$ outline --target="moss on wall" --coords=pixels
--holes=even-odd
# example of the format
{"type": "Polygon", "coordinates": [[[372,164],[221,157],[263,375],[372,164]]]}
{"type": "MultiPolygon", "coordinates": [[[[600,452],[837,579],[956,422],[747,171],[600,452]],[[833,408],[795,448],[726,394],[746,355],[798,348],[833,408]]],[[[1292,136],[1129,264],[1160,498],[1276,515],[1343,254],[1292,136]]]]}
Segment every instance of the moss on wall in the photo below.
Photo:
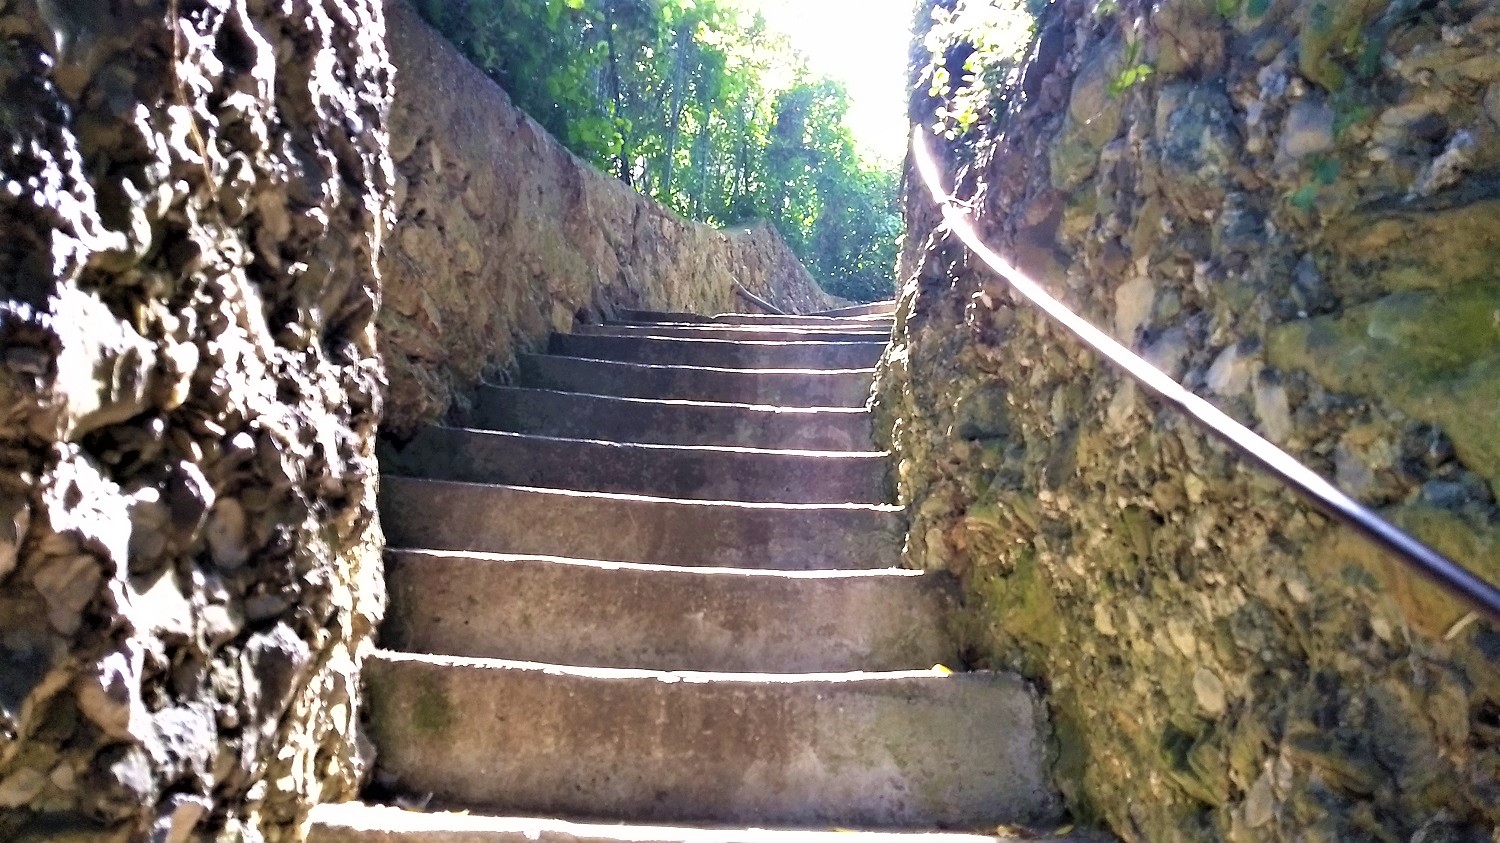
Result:
{"type": "MultiPolygon", "coordinates": [[[[1058,782],[1076,812],[1131,840],[1489,840],[1500,821],[1500,632],[1255,472],[1183,418],[1165,411],[1009,292],[941,229],[935,208],[913,183],[904,200],[909,225],[896,344],[883,365],[875,399],[899,464],[900,498],[911,507],[910,564],[955,571],[964,579],[975,662],[1019,668],[1045,685],[1061,742],[1058,782]]],[[[1066,0],[1046,6],[1011,104],[978,133],[946,145],[947,165],[965,196],[978,196],[981,232],[1081,314],[1402,526],[1496,580],[1499,337],[1500,217],[1492,213],[1500,171],[1500,72],[1500,14],[1491,3],[1097,2],[1066,0]],[[1124,44],[1151,70],[1125,85],[1098,68],[1124,44]]]]}

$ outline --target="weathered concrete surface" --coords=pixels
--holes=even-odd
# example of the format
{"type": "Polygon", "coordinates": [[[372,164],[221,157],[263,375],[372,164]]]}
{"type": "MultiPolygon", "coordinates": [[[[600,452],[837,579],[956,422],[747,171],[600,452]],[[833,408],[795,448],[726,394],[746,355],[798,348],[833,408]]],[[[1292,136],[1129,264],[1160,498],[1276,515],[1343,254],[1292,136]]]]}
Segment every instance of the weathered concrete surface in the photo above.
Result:
{"type": "Polygon", "coordinates": [[[851,453],[766,451],[702,446],[691,447],[633,444],[592,440],[557,439],[491,431],[429,427],[403,447],[388,446],[380,453],[383,471],[389,475],[489,484],[539,487],[622,494],[648,494],[683,499],[797,503],[883,503],[891,498],[887,482],[888,456],[880,452],[851,453]]]}
{"type": "Polygon", "coordinates": [[[897,562],[904,525],[899,508],[870,505],[757,504],[684,500],[455,483],[386,477],[381,481],[380,506],[389,544],[396,548],[536,554],[652,564],[794,570],[889,568],[897,562]]]}
{"type": "MultiPolygon", "coordinates": [[[[1061,782],[1076,807],[1130,840],[1489,840],[1500,823],[1500,632],[1249,471],[1190,424],[1165,413],[1014,296],[941,231],[936,208],[912,190],[897,340],[882,373],[878,403],[913,516],[907,561],[962,574],[980,648],[994,665],[1016,666],[1046,682],[1063,749],[1061,782]]],[[[1500,581],[1497,310],[1500,160],[1500,11],[1494,3],[1137,2],[1048,4],[1013,108],[947,162],[949,183],[976,197],[982,236],[1090,320],[1359,498],[1452,555],[1500,581]],[[1113,95],[1130,54],[1152,77],[1113,95]]],[[[919,86],[913,122],[930,123],[936,106],[919,86]]]]}
{"type": "Polygon", "coordinates": [[[410,792],[433,793],[438,801],[542,816],[605,817],[634,822],[678,821],[882,827],[978,827],[1003,822],[1046,821],[1057,809],[1047,787],[1039,705],[1030,689],[1015,679],[983,674],[851,674],[774,676],[564,668],[521,663],[382,653],[367,662],[372,730],[381,749],[379,774],[410,792]]]}
{"type": "MultiPolygon", "coordinates": [[[[598,441],[542,441],[481,431],[433,430],[385,466],[441,476],[634,489],[652,494],[742,496],[762,503],[638,496],[383,477],[381,506],[394,550],[389,561],[393,608],[384,643],[408,653],[388,652],[370,673],[374,730],[382,764],[372,796],[552,817],[605,817],[616,823],[602,838],[735,840],[766,826],[992,827],[999,821],[1048,823],[1060,804],[1046,780],[1047,733],[1034,692],[1014,676],[952,674],[964,654],[946,623],[954,606],[951,578],[894,568],[905,520],[898,507],[866,504],[795,504],[786,500],[885,496],[869,486],[881,455],[642,447],[598,441]],[[646,822],[744,825],[723,832],[652,829],[646,822]],[[841,480],[838,465],[860,473],[841,480]]],[[[693,434],[744,436],[746,420],[829,416],[682,402],[593,399],[604,402],[593,419],[608,435],[640,435],[601,413],[623,406],[647,407],[635,421],[675,431],[691,418],[693,434]]],[[[585,835],[591,830],[556,822],[491,820],[470,829],[482,839],[585,835]]],[[[315,829],[315,839],[354,840],[407,832],[434,840],[452,829],[408,827],[375,819],[361,831],[335,819],[315,829]]],[[[828,373],[685,369],[805,391],[828,373]]],[[[490,390],[508,406],[527,407],[537,391],[490,390]]]]}
{"type": "Polygon", "coordinates": [[[689,400],[791,407],[863,407],[868,402],[874,369],[832,370],[744,370],[706,367],[650,365],[553,356],[524,354],[519,357],[519,385],[531,388],[609,396],[672,400],[689,400]]]}
{"type": "Polygon", "coordinates": [[[897,303],[893,301],[884,301],[860,305],[850,306],[815,312],[809,315],[832,317],[885,316],[894,316],[897,311],[897,303]]]}
{"type": "Polygon", "coordinates": [[[312,800],[353,797],[360,777],[358,662],[382,609],[372,447],[383,396],[372,320],[381,295],[376,260],[387,224],[391,170],[386,131],[391,82],[381,9],[370,0],[144,3],[8,0],[0,5],[0,491],[0,841],[287,840],[312,800]]]}
{"type": "Polygon", "coordinates": [[[387,0],[392,58],[399,71],[391,121],[396,177],[397,224],[381,259],[386,285],[386,306],[380,317],[380,337],[391,379],[385,429],[404,436],[424,425],[443,420],[463,422],[471,388],[513,365],[517,352],[537,349],[553,331],[565,332],[581,319],[598,323],[626,305],[711,313],[740,309],[733,281],[795,313],[834,306],[769,225],[725,232],[684,221],[571,155],[428,27],[403,1],[387,0]]]}
{"type": "Polygon", "coordinates": [[[833,408],[788,408],[712,402],[660,401],[488,386],[479,390],[473,422],[477,427],[543,436],[673,445],[700,445],[751,448],[789,448],[831,451],[867,451],[874,448],[869,413],[861,407],[833,408]]]}
{"type": "Polygon", "coordinates": [[[737,325],[800,327],[829,327],[844,330],[854,326],[867,325],[873,328],[889,329],[893,324],[891,316],[875,315],[846,318],[835,321],[835,317],[823,316],[783,316],[748,313],[746,314],[724,314],[715,317],[713,321],[720,324],[737,325]]]}
{"type": "Polygon", "coordinates": [[[628,322],[612,322],[602,325],[580,325],[573,329],[573,335],[592,336],[650,336],[729,340],[792,341],[818,340],[836,342],[870,342],[887,343],[890,338],[889,330],[837,328],[830,327],[816,328],[790,326],[776,327],[757,327],[753,326],[628,322]]]}
{"type": "Polygon", "coordinates": [[[1026,834],[968,834],[957,832],[895,832],[739,829],[692,827],[623,826],[605,823],[593,824],[529,818],[490,817],[468,813],[415,813],[387,807],[355,804],[320,808],[315,814],[309,843],[729,843],[1001,843],[1012,840],[1026,840],[1035,843],[1079,843],[1098,839],[1078,834],[1062,836],[1026,834]]]}
{"type": "Polygon", "coordinates": [[[655,311],[624,308],[616,310],[614,316],[616,320],[632,322],[654,323],[658,322],[667,323],[712,324],[716,318],[711,314],[674,311],[655,311]]]}
{"type": "Polygon", "coordinates": [[[398,651],[586,666],[674,670],[795,673],[926,669],[938,664],[957,666],[957,645],[944,626],[954,606],[947,576],[894,569],[808,573],[690,569],[506,556],[393,551],[387,561],[391,618],[382,631],[382,646],[398,651]]]}
{"type": "Polygon", "coordinates": [[[883,354],[888,336],[872,342],[848,342],[819,339],[804,339],[795,341],[703,338],[671,338],[647,336],[591,335],[553,334],[549,346],[549,353],[566,356],[665,365],[688,365],[748,369],[848,369],[873,368],[883,354]]]}

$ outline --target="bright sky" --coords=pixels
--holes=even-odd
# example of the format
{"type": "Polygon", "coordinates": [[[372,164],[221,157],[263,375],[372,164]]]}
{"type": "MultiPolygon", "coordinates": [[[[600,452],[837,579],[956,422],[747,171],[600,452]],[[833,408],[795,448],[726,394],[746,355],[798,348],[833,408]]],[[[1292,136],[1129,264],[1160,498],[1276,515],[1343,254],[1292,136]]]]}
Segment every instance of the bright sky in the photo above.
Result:
{"type": "Polygon", "coordinates": [[[807,55],[812,71],[844,82],[851,96],[850,127],[859,142],[870,153],[894,162],[903,158],[909,131],[906,120],[906,67],[915,0],[741,0],[745,8],[764,12],[769,26],[786,34],[798,49],[807,55]]]}

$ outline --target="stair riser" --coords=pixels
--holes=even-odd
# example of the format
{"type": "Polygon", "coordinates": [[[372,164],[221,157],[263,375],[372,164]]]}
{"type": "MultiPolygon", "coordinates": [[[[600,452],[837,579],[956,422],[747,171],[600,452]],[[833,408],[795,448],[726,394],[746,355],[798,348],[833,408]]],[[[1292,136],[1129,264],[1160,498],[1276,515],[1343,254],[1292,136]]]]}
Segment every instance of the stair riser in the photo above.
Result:
{"type": "Polygon", "coordinates": [[[390,607],[382,641],[390,648],[407,652],[599,667],[777,673],[918,670],[937,664],[957,665],[957,648],[944,623],[955,606],[948,577],[895,575],[806,578],[591,565],[558,561],[391,552],[386,565],[390,607]]]}
{"type": "Polygon", "coordinates": [[[976,676],[893,678],[855,682],[663,682],[656,678],[600,678],[480,664],[441,664],[376,656],[366,662],[370,718],[381,771],[409,793],[432,793],[439,801],[533,815],[602,816],[624,821],[887,827],[972,827],[1036,819],[1054,812],[1047,791],[1037,707],[1029,691],[1018,681],[976,676]]]}
{"type": "Polygon", "coordinates": [[[1067,839],[1054,837],[973,835],[951,832],[884,832],[833,830],[722,828],[577,823],[553,819],[503,817],[437,812],[418,812],[355,803],[318,805],[311,813],[307,843],[995,843],[1023,839],[1038,843],[1104,843],[1103,839],[1070,835],[1067,839]]]}
{"type": "Polygon", "coordinates": [[[554,334],[550,342],[550,353],[572,357],[661,365],[674,365],[744,369],[817,369],[822,370],[874,368],[886,347],[884,342],[832,342],[814,341],[753,343],[733,340],[554,334]]]}
{"type": "Polygon", "coordinates": [[[886,471],[888,458],[882,454],[811,455],[656,447],[592,441],[564,440],[445,428],[430,428],[402,449],[382,448],[381,466],[387,474],[453,481],[692,499],[780,503],[887,503],[886,471]]]}
{"type": "Polygon", "coordinates": [[[659,323],[611,323],[604,325],[582,325],[574,329],[574,335],[591,336],[652,336],[719,340],[799,342],[804,341],[889,343],[890,333],[873,330],[811,328],[758,328],[753,326],[703,325],[659,323]]]}
{"type": "Polygon", "coordinates": [[[607,396],[668,400],[707,401],[789,407],[864,407],[869,399],[873,378],[872,371],[822,372],[742,372],[695,368],[654,366],[553,356],[523,355],[519,357],[521,385],[533,388],[607,396]]]}
{"type": "Polygon", "coordinates": [[[717,324],[796,327],[807,326],[833,326],[842,329],[879,329],[889,331],[894,325],[893,317],[886,316],[869,316],[838,318],[818,316],[771,316],[755,314],[727,314],[714,317],[713,322],[717,324]]]}
{"type": "Polygon", "coordinates": [[[394,548],[525,554],[666,565],[792,570],[869,569],[897,566],[904,529],[899,512],[868,507],[783,507],[564,494],[542,490],[494,487],[386,477],[381,482],[380,509],[389,545],[394,548]]]}
{"type": "Polygon", "coordinates": [[[567,393],[506,388],[481,389],[475,412],[475,427],[544,436],[669,445],[690,445],[842,451],[874,451],[870,417],[866,412],[790,412],[740,406],[664,404],[567,393]]]}

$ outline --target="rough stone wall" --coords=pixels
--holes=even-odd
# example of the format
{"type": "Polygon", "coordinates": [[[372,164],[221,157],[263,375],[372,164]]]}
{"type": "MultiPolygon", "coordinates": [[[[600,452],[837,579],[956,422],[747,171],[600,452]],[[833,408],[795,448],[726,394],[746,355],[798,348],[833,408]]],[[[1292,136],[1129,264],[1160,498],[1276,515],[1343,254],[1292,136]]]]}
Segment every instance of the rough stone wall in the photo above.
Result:
{"type": "Polygon", "coordinates": [[[381,7],[373,0],[169,0],[162,2],[0,0],[0,409],[0,838],[6,841],[285,840],[307,801],[351,796],[362,768],[356,729],[356,662],[382,609],[372,443],[382,395],[373,321],[380,294],[376,266],[391,184],[386,128],[390,89],[381,7]]]}
{"type": "MultiPolygon", "coordinates": [[[[1500,823],[1500,633],[1241,464],[1183,419],[1163,410],[1012,294],[940,230],[932,203],[910,184],[898,341],[883,364],[877,399],[899,461],[899,489],[913,516],[909,562],[961,573],[969,600],[975,661],[1017,666],[1044,683],[1060,734],[1059,782],[1076,810],[1129,840],[1492,840],[1500,823]]],[[[1493,2],[1059,1],[1047,7],[1007,112],[975,143],[946,149],[962,195],[975,201],[984,235],[1079,311],[1199,393],[1458,560],[1500,581],[1500,129],[1500,7],[1493,2]],[[1155,72],[1115,94],[1128,69],[1143,65],[1155,72]]],[[[924,83],[913,100],[914,122],[932,122],[924,83]]]]}
{"type": "Polygon", "coordinates": [[[387,2],[391,52],[399,70],[392,122],[398,220],[382,259],[387,306],[380,318],[380,336],[391,379],[386,430],[398,436],[440,419],[461,420],[471,391],[482,377],[500,380],[518,352],[538,347],[552,331],[568,331],[578,320],[597,321],[621,307],[708,313],[753,310],[733,292],[733,280],[791,313],[823,309],[842,304],[824,293],[769,224],[727,232],[688,222],[578,159],[511,103],[507,95],[454,50],[401,0],[387,2]]]}

